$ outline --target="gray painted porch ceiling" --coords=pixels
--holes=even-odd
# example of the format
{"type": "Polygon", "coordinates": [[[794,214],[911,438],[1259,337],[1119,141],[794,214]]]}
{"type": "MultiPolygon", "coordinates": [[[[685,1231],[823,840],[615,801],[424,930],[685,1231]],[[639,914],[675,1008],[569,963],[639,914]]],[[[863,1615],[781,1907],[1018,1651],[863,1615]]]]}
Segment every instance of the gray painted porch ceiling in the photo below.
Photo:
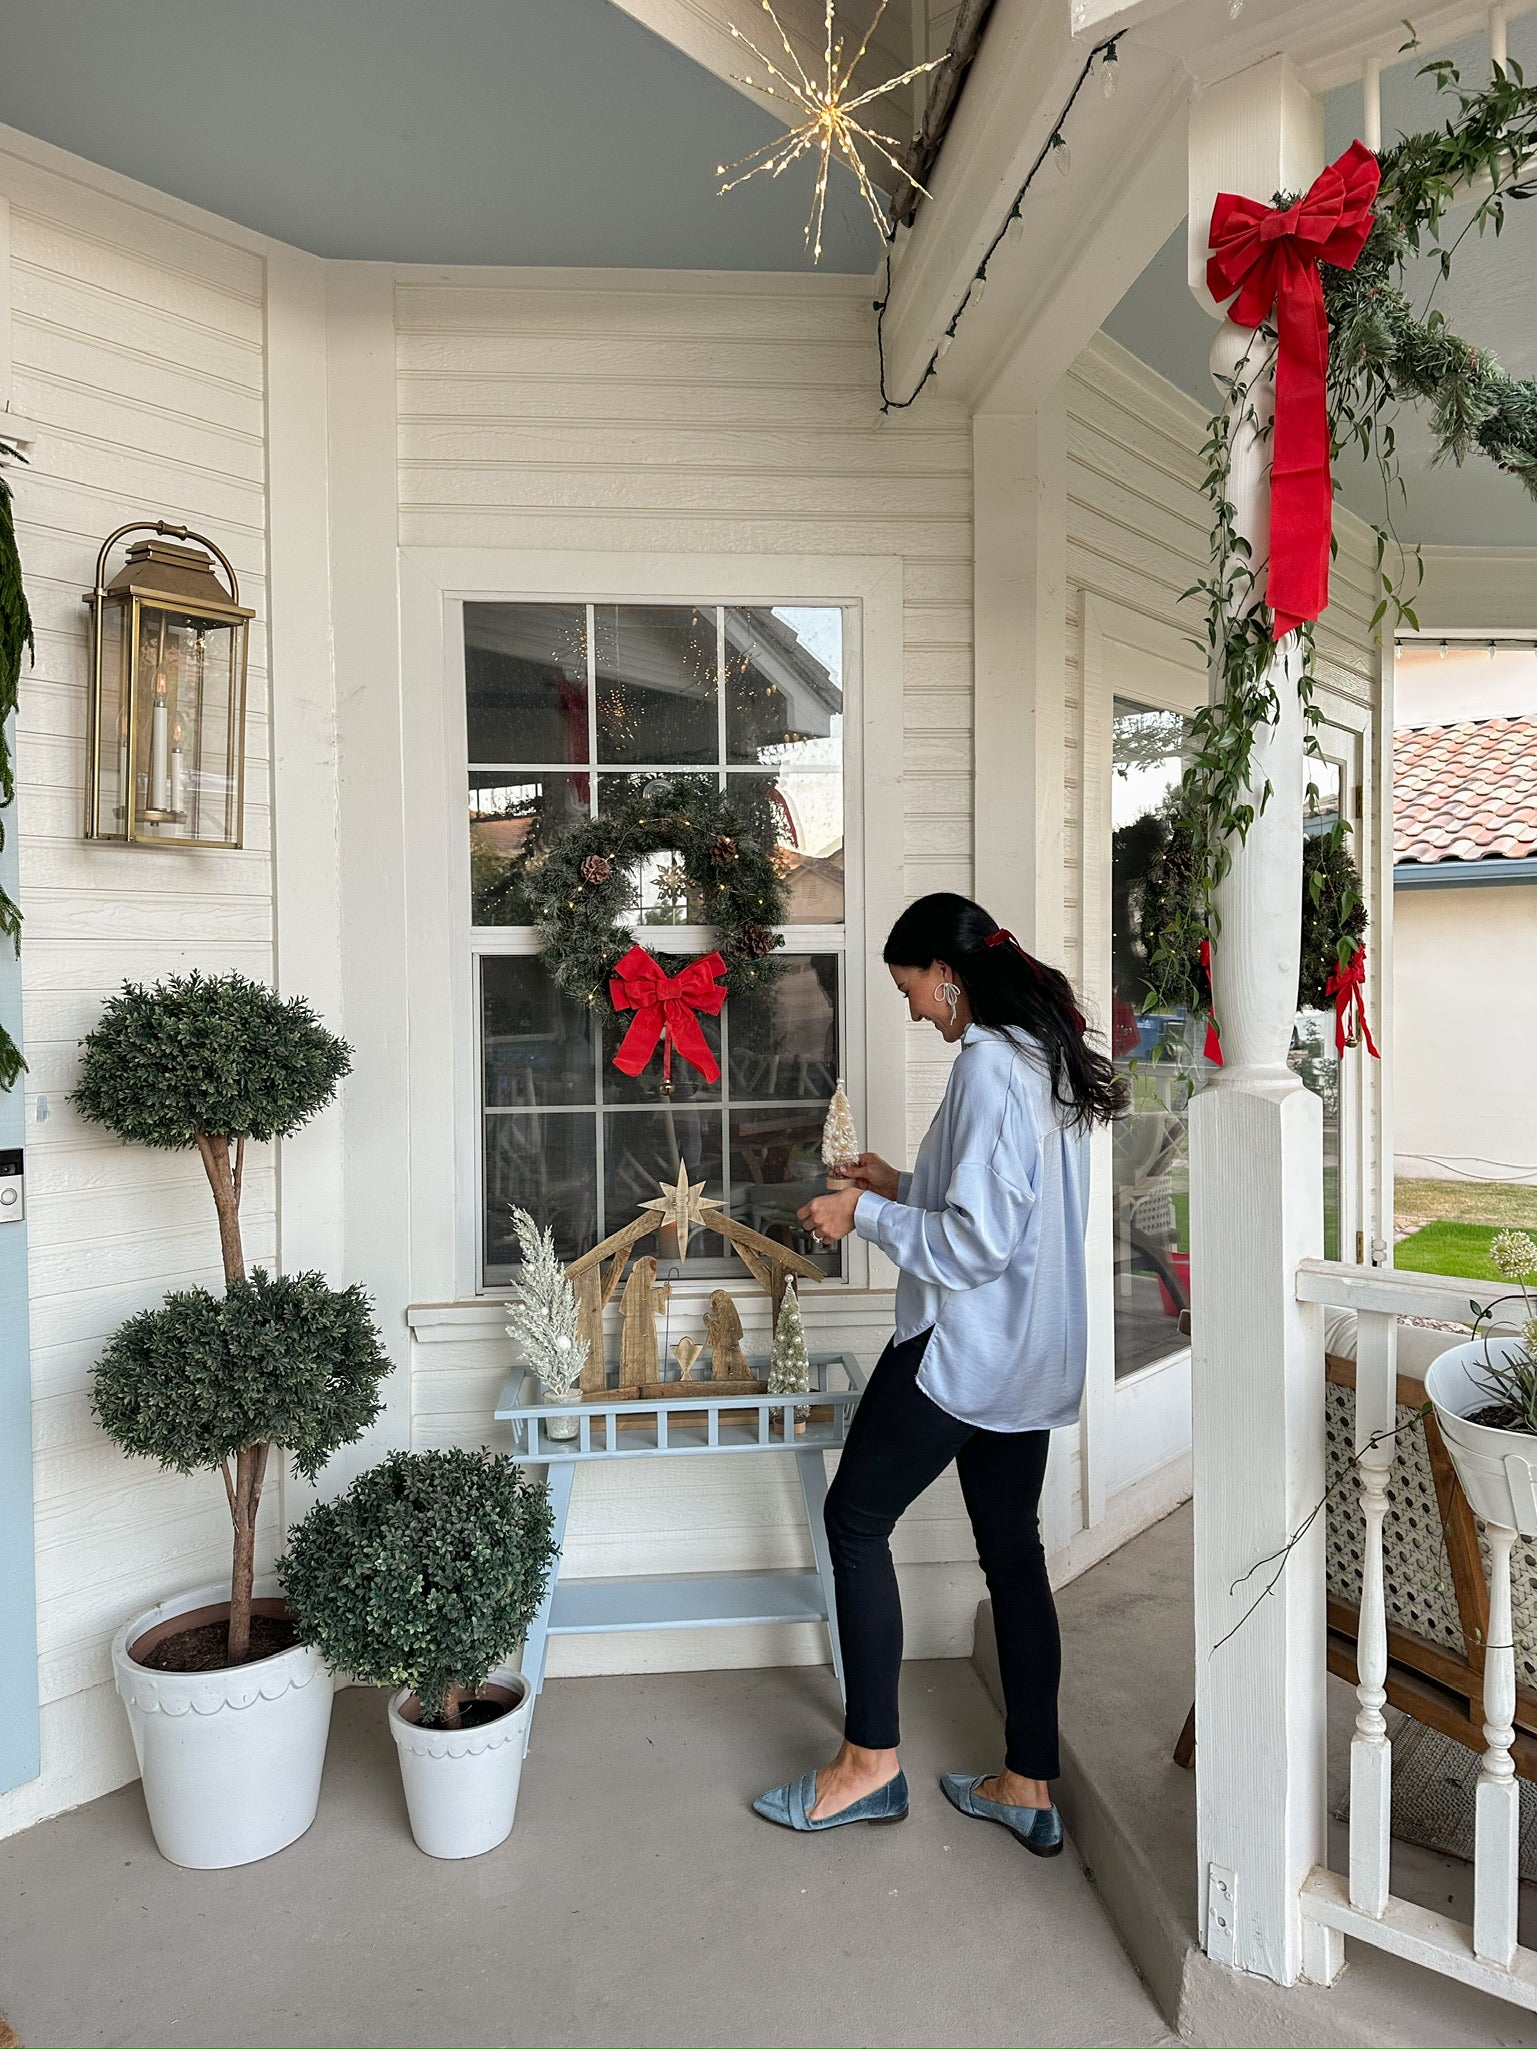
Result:
{"type": "MultiPolygon", "coordinates": [[[[715,165],[742,157],[779,131],[773,117],[606,0],[132,0],[0,0],[0,121],[244,225],[323,256],[407,262],[782,271],[810,268],[801,233],[811,193],[809,167],[716,198],[715,165]]],[[[871,273],[881,252],[846,173],[830,188],[822,270],[871,273]]]]}

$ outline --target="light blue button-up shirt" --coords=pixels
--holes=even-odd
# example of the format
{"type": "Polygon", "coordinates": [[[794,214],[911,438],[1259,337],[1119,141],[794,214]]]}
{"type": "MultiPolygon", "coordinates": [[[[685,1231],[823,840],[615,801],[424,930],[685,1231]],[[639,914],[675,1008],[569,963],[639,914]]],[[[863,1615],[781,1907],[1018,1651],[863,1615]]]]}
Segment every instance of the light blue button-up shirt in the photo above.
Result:
{"type": "Polygon", "coordinates": [[[901,1271],[896,1294],[896,1337],[901,1341],[933,1328],[917,1378],[919,1387],[945,1412],[978,1428],[1009,1432],[1062,1427],[1077,1421],[1086,1361],[1085,1231],[1089,1188],[1088,1132],[1065,1130],[1045,1062],[1032,1041],[973,1024],[964,1033],[943,1100],[895,1201],[866,1190],[855,1207],[856,1230],[883,1249],[901,1271]]]}

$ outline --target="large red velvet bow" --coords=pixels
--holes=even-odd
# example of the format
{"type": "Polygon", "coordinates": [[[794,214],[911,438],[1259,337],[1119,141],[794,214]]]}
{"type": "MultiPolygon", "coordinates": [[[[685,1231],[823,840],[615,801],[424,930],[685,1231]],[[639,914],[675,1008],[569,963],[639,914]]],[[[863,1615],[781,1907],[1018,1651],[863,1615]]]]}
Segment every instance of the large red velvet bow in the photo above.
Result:
{"type": "Polygon", "coordinates": [[[664,1079],[670,1080],[673,1047],[712,1084],[721,1072],[704,1036],[696,1013],[719,1015],[728,994],[715,980],[728,966],[719,951],[691,960],[678,975],[669,977],[651,954],[636,944],[618,963],[611,978],[610,996],[616,1010],[634,1009],[636,1013],[613,1064],[634,1078],[644,1070],[662,1039],[664,1079]]]}
{"type": "Polygon", "coordinates": [[[1218,302],[1237,296],[1227,313],[1238,325],[1256,329],[1275,311],[1279,343],[1271,474],[1271,535],[1266,600],[1274,614],[1273,634],[1277,642],[1303,621],[1316,619],[1327,603],[1332,517],[1327,408],[1328,329],[1319,263],[1353,269],[1370,231],[1381,171],[1373,153],[1358,140],[1318,176],[1304,198],[1283,212],[1236,194],[1218,194],[1209,236],[1208,289],[1218,302]]]}
{"type": "Polygon", "coordinates": [[[1357,1028],[1373,1058],[1380,1058],[1369,1029],[1364,998],[1366,975],[1366,948],[1358,945],[1347,966],[1334,968],[1326,985],[1326,996],[1334,1001],[1336,1024],[1336,1049],[1342,1055],[1348,1044],[1355,1043],[1357,1028]]]}

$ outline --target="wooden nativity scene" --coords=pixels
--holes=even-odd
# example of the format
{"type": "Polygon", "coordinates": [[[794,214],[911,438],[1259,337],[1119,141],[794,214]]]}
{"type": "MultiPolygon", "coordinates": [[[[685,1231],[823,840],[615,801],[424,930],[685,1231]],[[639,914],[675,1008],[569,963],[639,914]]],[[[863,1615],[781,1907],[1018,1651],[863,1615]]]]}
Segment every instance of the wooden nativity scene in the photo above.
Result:
{"type": "MultiPolygon", "coordinates": [[[[797,1289],[798,1282],[820,1283],[826,1275],[813,1260],[737,1220],[698,1183],[690,1183],[686,1162],[679,1161],[675,1181],[659,1183],[659,1195],[640,1205],[639,1215],[564,1267],[556,1257],[552,1237],[522,1210],[514,1213],[523,1259],[508,1329],[540,1377],[546,1402],[673,1399],[693,1392],[724,1396],[810,1393],[810,1367],[797,1289]],[[667,1263],[682,1266],[694,1230],[715,1233],[729,1244],[770,1302],[774,1346],[767,1379],[754,1374],[743,1350],[743,1328],[735,1298],[724,1286],[711,1291],[704,1320],[704,1345],[686,1335],[668,1349],[657,1328],[671,1304],[672,1284],[659,1281],[657,1253],[636,1250],[652,1238],[667,1246],[667,1263]],[[605,1311],[618,1295],[621,1320],[617,1380],[610,1384],[604,1332],[605,1311]],[[708,1350],[708,1372],[700,1379],[694,1370],[708,1350]]],[[[823,1132],[823,1154],[833,1188],[849,1185],[835,1175],[857,1158],[858,1145],[841,1079],[823,1132]]],[[[551,1419],[550,1436],[575,1435],[575,1418],[551,1419]]],[[[797,1407],[795,1430],[801,1431],[809,1410],[797,1407]]]]}

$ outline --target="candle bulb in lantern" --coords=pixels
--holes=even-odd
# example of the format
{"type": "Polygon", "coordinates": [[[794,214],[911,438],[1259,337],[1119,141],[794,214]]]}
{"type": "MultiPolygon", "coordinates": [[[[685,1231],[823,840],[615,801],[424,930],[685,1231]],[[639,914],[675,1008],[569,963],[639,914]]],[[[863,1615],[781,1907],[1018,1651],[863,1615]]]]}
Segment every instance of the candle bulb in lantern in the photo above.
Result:
{"type": "Polygon", "coordinates": [[[172,725],[169,764],[169,809],[173,816],[180,818],[184,813],[184,777],[183,726],[179,716],[172,725]]]}
{"type": "Polygon", "coordinates": [[[150,741],[149,810],[153,813],[164,813],[168,805],[169,766],[168,761],[169,715],[167,681],[163,671],[156,675],[152,713],[150,741]]]}

